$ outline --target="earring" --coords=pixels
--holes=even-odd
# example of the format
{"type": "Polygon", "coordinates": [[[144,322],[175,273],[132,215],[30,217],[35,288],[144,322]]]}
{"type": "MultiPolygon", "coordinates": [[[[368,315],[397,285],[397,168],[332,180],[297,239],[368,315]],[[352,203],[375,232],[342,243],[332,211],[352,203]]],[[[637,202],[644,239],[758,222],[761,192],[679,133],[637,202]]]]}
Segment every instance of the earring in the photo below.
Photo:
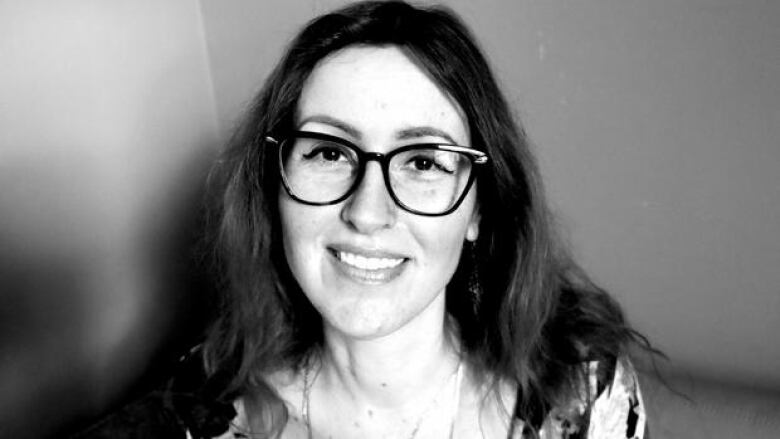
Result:
{"type": "Polygon", "coordinates": [[[470,270],[468,284],[468,289],[474,315],[477,316],[479,312],[483,292],[479,278],[479,274],[476,250],[476,244],[470,241],[468,245],[469,246],[468,250],[470,263],[470,270]]]}

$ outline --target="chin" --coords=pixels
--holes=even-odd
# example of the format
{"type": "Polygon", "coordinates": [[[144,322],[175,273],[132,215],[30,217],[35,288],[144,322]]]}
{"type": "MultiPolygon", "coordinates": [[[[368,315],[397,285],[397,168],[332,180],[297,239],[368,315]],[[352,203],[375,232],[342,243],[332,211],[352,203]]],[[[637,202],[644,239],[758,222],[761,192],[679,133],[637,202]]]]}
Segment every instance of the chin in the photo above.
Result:
{"type": "Polygon", "coordinates": [[[337,312],[333,319],[326,319],[327,324],[340,333],[350,338],[357,339],[373,339],[385,336],[395,331],[401,324],[395,322],[382,312],[373,307],[366,309],[362,309],[359,305],[348,307],[341,312],[337,312]]]}

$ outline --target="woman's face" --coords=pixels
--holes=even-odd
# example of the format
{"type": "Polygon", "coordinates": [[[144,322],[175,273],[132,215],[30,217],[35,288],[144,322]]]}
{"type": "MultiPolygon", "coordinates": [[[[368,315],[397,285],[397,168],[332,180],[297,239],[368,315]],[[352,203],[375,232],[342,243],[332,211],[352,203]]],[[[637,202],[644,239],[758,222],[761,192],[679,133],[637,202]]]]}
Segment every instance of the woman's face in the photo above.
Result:
{"type": "MultiPolygon", "coordinates": [[[[387,335],[426,313],[443,313],[444,289],[456,268],[464,241],[477,239],[478,227],[474,186],[456,211],[441,217],[426,217],[407,212],[396,205],[387,191],[380,166],[371,160],[357,189],[346,201],[330,206],[311,206],[294,201],[280,186],[279,203],[285,253],[290,269],[307,297],[321,314],[326,325],[350,337],[366,339],[387,335]]],[[[386,153],[401,146],[417,143],[454,143],[468,146],[470,138],[465,118],[460,108],[396,47],[352,47],[333,54],[318,65],[305,83],[297,108],[296,129],[333,135],[351,141],[365,151],[386,153]]]]}

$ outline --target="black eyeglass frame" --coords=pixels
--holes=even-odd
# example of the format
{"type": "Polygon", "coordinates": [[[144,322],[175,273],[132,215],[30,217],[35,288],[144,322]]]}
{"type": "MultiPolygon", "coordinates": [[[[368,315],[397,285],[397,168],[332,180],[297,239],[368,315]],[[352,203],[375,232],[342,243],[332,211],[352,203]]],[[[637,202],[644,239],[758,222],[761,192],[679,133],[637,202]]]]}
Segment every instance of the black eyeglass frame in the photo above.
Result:
{"type": "Polygon", "coordinates": [[[473,148],[459,145],[440,143],[421,143],[406,145],[395,149],[385,154],[381,153],[363,151],[360,147],[345,139],[322,133],[307,131],[293,131],[290,135],[280,140],[273,136],[266,136],[264,140],[277,146],[278,152],[278,162],[282,183],[286,191],[292,199],[304,204],[316,206],[334,205],[343,201],[353,194],[360,184],[364,176],[366,167],[369,161],[376,161],[380,164],[386,188],[393,201],[401,208],[413,214],[432,217],[448,215],[456,210],[464,200],[476,178],[477,166],[488,162],[488,156],[483,152],[473,148]],[[450,208],[440,213],[428,213],[411,208],[400,201],[394,192],[390,183],[389,164],[391,159],[397,154],[416,149],[431,149],[461,153],[467,156],[472,166],[470,170],[468,179],[460,196],[450,208]],[[358,172],[355,180],[346,193],[333,201],[323,202],[313,202],[301,198],[294,193],[285,174],[282,153],[282,147],[287,141],[297,137],[303,137],[320,140],[331,141],[346,146],[355,152],[358,159],[358,172]]]}

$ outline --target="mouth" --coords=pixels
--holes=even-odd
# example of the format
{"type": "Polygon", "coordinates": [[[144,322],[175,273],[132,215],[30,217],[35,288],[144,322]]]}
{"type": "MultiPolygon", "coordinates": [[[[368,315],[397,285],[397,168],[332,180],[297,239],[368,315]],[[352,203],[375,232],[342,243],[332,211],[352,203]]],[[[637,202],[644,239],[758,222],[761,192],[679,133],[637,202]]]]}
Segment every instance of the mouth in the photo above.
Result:
{"type": "Polygon", "coordinates": [[[335,248],[332,247],[328,250],[335,260],[336,266],[342,274],[360,283],[375,284],[386,283],[400,275],[409,259],[400,255],[378,251],[364,251],[355,249],[335,248]]]}
{"type": "Polygon", "coordinates": [[[342,263],[358,269],[373,271],[394,268],[404,262],[405,258],[376,257],[364,256],[359,254],[342,251],[335,251],[335,255],[342,263]]]}

